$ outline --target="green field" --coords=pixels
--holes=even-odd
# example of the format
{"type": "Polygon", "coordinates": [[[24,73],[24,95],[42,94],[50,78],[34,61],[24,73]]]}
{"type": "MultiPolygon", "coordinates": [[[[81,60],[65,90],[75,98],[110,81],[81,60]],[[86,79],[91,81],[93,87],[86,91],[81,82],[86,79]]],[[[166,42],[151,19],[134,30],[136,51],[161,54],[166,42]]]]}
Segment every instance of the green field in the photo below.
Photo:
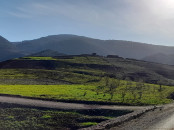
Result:
{"type": "Polygon", "coordinates": [[[57,60],[55,58],[51,57],[24,57],[22,58],[18,58],[14,60],[57,60]]]}
{"type": "Polygon", "coordinates": [[[110,65],[107,61],[102,59],[99,57],[94,57],[90,56],[84,57],[80,56],[82,57],[75,57],[74,55],[74,57],[66,59],[59,58],[49,57],[24,57],[16,60],[52,60],[61,61],[73,63],[77,63],[90,64],[97,64],[106,65],[110,65]]]}
{"type": "MultiPolygon", "coordinates": [[[[145,84],[141,90],[137,90],[135,83],[134,83],[131,88],[128,89],[125,85],[120,86],[114,90],[113,96],[111,99],[111,95],[108,91],[107,93],[108,88],[100,88],[96,86],[92,85],[0,85],[0,93],[2,94],[19,95],[27,97],[31,97],[49,99],[61,100],[72,101],[89,101],[115,103],[121,103],[135,105],[144,105],[170,103],[172,100],[166,98],[173,92],[174,92],[174,88],[172,87],[162,86],[162,90],[158,90],[160,89],[159,85],[155,85],[145,84]],[[124,96],[124,101],[123,98],[123,94],[124,96]],[[124,92],[125,94],[122,93],[124,92]]],[[[126,81],[122,81],[123,83],[126,81]]]]}

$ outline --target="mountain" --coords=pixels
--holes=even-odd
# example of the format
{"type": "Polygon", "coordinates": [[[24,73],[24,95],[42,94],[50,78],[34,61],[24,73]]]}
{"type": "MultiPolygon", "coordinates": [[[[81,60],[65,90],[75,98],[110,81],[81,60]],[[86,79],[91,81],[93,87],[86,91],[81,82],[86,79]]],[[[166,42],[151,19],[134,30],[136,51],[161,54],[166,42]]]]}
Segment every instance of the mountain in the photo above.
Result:
{"type": "Polygon", "coordinates": [[[1,36],[0,37],[0,61],[7,60],[9,59],[19,57],[24,55],[21,53],[20,52],[15,45],[11,43],[6,39],[1,36]]]}
{"type": "Polygon", "coordinates": [[[52,36],[44,37],[37,39],[29,41],[24,41],[17,43],[16,43],[18,48],[24,52],[28,53],[29,54],[34,53],[45,50],[49,49],[60,52],[60,53],[69,54],[87,54],[95,52],[100,53],[102,53],[102,48],[98,47],[98,45],[101,41],[102,40],[97,40],[85,37],[78,36],[74,35],[54,35],[52,36]]]}
{"type": "Polygon", "coordinates": [[[49,49],[60,52],[60,53],[77,55],[80,54],[87,54],[96,53],[100,55],[118,55],[125,58],[130,58],[141,59],[147,56],[159,53],[162,53],[167,55],[172,54],[174,54],[174,47],[169,47],[165,46],[155,45],[148,44],[136,42],[127,41],[115,40],[102,40],[85,37],[81,36],[73,35],[54,35],[52,36],[48,36],[33,40],[24,41],[16,43],[16,46],[21,50],[26,53],[30,54],[49,49]]]}
{"type": "Polygon", "coordinates": [[[151,55],[143,58],[142,60],[147,61],[153,62],[166,64],[173,65],[174,65],[174,54],[168,55],[162,53],[158,53],[158,54],[151,55]]]}
{"type": "Polygon", "coordinates": [[[57,52],[58,51],[48,50],[50,49],[46,50],[36,53],[30,55],[30,56],[35,57],[51,57],[60,56],[64,56],[65,54],[57,52]]]}
{"type": "Polygon", "coordinates": [[[5,49],[14,49],[14,45],[12,44],[6,39],[1,36],[0,37],[0,48],[5,49]]]}
{"type": "MultiPolygon", "coordinates": [[[[174,47],[163,46],[157,45],[148,44],[136,42],[119,40],[103,40],[97,39],[81,36],[67,34],[64,34],[60,35],[53,35],[32,40],[30,40],[12,43],[2,37],[0,37],[0,50],[1,52],[0,61],[12,58],[18,57],[22,55],[29,55],[37,53],[46,50],[51,50],[56,51],[63,54],[73,55],[86,54],[96,53],[99,55],[118,55],[125,58],[141,59],[149,61],[156,61],[154,60],[148,60],[147,57],[150,56],[161,54],[166,55],[172,55],[174,54],[174,47]]],[[[165,58],[159,59],[155,62],[170,64],[174,64],[173,62],[166,61],[163,60],[167,57],[165,56],[165,58]]],[[[46,55],[44,54],[44,56],[48,56],[46,55]]]]}

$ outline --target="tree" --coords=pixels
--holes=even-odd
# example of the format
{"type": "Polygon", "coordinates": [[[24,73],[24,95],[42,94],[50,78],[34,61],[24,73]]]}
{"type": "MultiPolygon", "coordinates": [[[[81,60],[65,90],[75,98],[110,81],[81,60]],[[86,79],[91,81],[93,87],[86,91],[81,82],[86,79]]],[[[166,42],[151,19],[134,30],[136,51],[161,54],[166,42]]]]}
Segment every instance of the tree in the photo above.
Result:
{"type": "Polygon", "coordinates": [[[159,87],[158,91],[161,92],[163,91],[162,88],[163,90],[162,85],[167,84],[168,84],[168,81],[166,80],[160,80],[156,83],[158,83],[159,87]]]}
{"type": "Polygon", "coordinates": [[[116,79],[112,79],[109,84],[108,87],[109,91],[108,89],[108,93],[109,93],[111,97],[110,100],[112,100],[115,92],[116,90],[120,85],[120,80],[116,79]]]}
{"type": "Polygon", "coordinates": [[[84,96],[86,96],[87,92],[85,91],[83,95],[84,96]]]}
{"type": "MultiPolygon", "coordinates": [[[[104,91],[105,89],[103,97],[107,95],[105,94],[109,94],[110,95],[110,99],[108,100],[112,100],[115,92],[116,90],[120,85],[120,80],[116,79],[112,79],[108,77],[104,77],[103,81],[104,81],[103,85],[104,83],[104,87],[102,86],[100,86],[100,89],[101,87],[104,91]]],[[[99,88],[99,86],[97,87],[99,88]]]]}
{"type": "Polygon", "coordinates": [[[104,86],[103,85],[99,85],[98,87],[97,85],[96,91],[96,95],[100,95],[99,94],[103,89],[104,91],[104,86]]]}
{"type": "Polygon", "coordinates": [[[136,85],[137,92],[139,97],[138,98],[140,101],[143,95],[143,89],[145,85],[143,85],[145,84],[141,82],[137,82],[136,85]]]}
{"type": "Polygon", "coordinates": [[[125,98],[128,88],[127,90],[127,86],[124,88],[120,89],[121,93],[122,102],[126,101],[125,100],[125,98]]]}
{"type": "Polygon", "coordinates": [[[132,95],[133,99],[133,101],[137,100],[137,99],[141,100],[142,99],[144,86],[145,86],[144,83],[140,82],[137,82],[134,87],[133,84],[129,82],[127,84],[128,89],[132,95]]]}
{"type": "MultiPolygon", "coordinates": [[[[110,80],[108,76],[105,76],[103,80],[104,81],[102,89],[103,88],[104,90],[104,88],[107,89],[110,83],[109,84],[110,80]]],[[[104,91],[103,97],[105,97],[107,92],[108,91],[104,91]]]]}
{"type": "Polygon", "coordinates": [[[158,81],[159,87],[158,91],[161,92],[162,90],[162,83],[165,81],[160,80],[158,81]]]}

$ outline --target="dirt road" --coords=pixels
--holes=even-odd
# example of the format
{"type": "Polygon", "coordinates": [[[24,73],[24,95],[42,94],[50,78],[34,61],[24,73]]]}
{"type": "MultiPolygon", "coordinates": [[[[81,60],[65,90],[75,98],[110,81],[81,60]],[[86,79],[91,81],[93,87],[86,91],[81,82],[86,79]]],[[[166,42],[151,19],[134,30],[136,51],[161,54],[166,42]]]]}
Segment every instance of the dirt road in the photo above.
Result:
{"type": "Polygon", "coordinates": [[[52,101],[48,101],[32,99],[20,98],[16,97],[0,96],[0,102],[3,103],[7,103],[23,105],[33,107],[41,107],[46,108],[63,109],[105,109],[122,110],[136,110],[145,108],[146,107],[130,106],[124,106],[108,105],[89,105],[85,104],[71,103],[56,102],[52,101]]]}
{"type": "Polygon", "coordinates": [[[153,111],[148,112],[136,119],[134,119],[119,126],[115,127],[114,127],[110,130],[170,130],[174,129],[174,104],[170,104],[161,107],[153,111]]]}
{"type": "Polygon", "coordinates": [[[173,130],[174,128],[174,112],[172,115],[168,115],[168,117],[166,119],[159,121],[160,122],[156,124],[151,126],[151,127],[148,128],[148,130],[173,130]]]}

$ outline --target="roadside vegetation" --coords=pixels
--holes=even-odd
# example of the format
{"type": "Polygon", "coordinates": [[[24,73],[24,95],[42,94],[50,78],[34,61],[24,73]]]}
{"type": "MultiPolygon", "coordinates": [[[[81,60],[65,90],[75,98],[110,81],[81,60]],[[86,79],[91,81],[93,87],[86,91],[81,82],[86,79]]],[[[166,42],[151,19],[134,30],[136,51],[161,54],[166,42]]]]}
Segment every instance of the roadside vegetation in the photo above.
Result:
{"type": "Polygon", "coordinates": [[[0,104],[0,129],[33,129],[31,130],[40,129],[68,129],[72,129],[70,130],[86,127],[93,125],[95,125],[102,121],[104,121],[122,115],[126,114],[131,112],[132,111],[110,110],[102,110],[98,109],[90,110],[56,110],[46,109],[28,108],[20,106],[8,104],[0,104]]]}

